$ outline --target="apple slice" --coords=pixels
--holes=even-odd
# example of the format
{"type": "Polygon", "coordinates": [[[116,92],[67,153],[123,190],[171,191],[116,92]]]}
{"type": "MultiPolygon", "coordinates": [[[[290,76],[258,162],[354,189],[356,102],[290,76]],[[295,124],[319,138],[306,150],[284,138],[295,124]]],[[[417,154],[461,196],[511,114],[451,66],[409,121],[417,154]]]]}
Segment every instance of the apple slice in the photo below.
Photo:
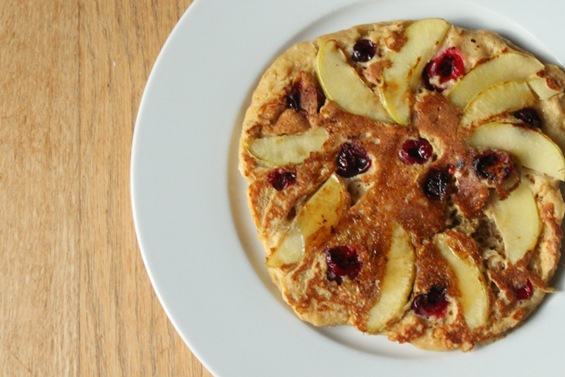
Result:
{"type": "Polygon", "coordinates": [[[536,76],[531,77],[528,81],[528,83],[533,91],[534,91],[540,100],[547,100],[556,95],[562,93],[562,90],[556,85],[551,86],[548,81],[549,79],[545,77],[536,76]]]}
{"type": "Polygon", "coordinates": [[[288,233],[274,253],[267,257],[266,265],[269,267],[278,267],[298,262],[304,254],[305,244],[304,236],[299,228],[295,226],[288,233]]]}
{"type": "Polygon", "coordinates": [[[460,295],[458,299],[462,307],[463,316],[468,326],[472,330],[486,324],[489,308],[489,299],[485,280],[482,272],[471,256],[466,253],[459,240],[447,233],[444,233],[434,236],[434,244],[453,271],[457,280],[457,285],[460,295]]]}
{"type": "Polygon", "coordinates": [[[398,52],[392,51],[385,57],[390,61],[391,65],[383,71],[382,98],[386,109],[394,120],[400,125],[408,125],[410,121],[410,93],[420,81],[423,69],[429,60],[433,57],[449,28],[449,24],[441,19],[424,19],[410,24],[404,31],[406,42],[398,52]]]}
{"type": "Polygon", "coordinates": [[[541,223],[535,199],[526,181],[526,178],[522,178],[520,185],[514,190],[510,194],[506,199],[502,200],[496,197],[486,212],[494,221],[501,235],[504,245],[507,260],[512,264],[514,264],[521,260],[529,250],[533,249],[537,243],[538,238],[541,231],[541,223]]]}
{"type": "Polygon", "coordinates": [[[350,113],[363,116],[376,121],[391,122],[388,115],[376,94],[368,87],[353,67],[349,64],[346,56],[334,40],[328,40],[321,45],[317,55],[315,68],[319,82],[327,98],[333,101],[344,110],[350,113]]]}
{"type": "Polygon", "coordinates": [[[471,70],[456,83],[448,94],[450,101],[461,109],[464,109],[471,100],[479,93],[488,87],[498,82],[511,81],[522,81],[526,80],[531,76],[544,69],[544,65],[532,56],[516,52],[506,52],[484,63],[480,64],[471,70]]]}
{"type": "Polygon", "coordinates": [[[387,262],[384,275],[381,280],[379,300],[373,307],[370,312],[367,325],[368,331],[372,333],[380,331],[390,322],[400,319],[404,311],[405,306],[412,290],[415,274],[415,259],[413,247],[408,234],[400,225],[394,224],[392,231],[392,239],[390,248],[387,255],[387,262]]]}
{"type": "Polygon", "coordinates": [[[324,144],[329,136],[327,131],[321,127],[313,127],[301,134],[296,134],[266,137],[253,140],[248,147],[249,152],[256,158],[270,165],[278,166],[282,166],[290,164],[299,164],[309,157],[310,153],[322,150],[324,144]]]}
{"type": "Polygon", "coordinates": [[[267,257],[267,267],[277,267],[298,262],[303,257],[305,249],[308,245],[310,237],[316,233],[323,232],[329,233],[330,229],[338,223],[341,217],[347,203],[348,197],[347,191],[340,179],[337,175],[333,174],[310,198],[305,204],[298,214],[290,230],[285,237],[280,245],[272,254],[267,257]]]}
{"type": "Polygon", "coordinates": [[[551,139],[539,131],[528,127],[510,123],[503,123],[493,122],[478,127],[468,139],[467,144],[472,147],[488,149],[495,149],[509,152],[517,158],[520,164],[526,167],[548,175],[558,180],[565,181],[565,159],[561,150],[551,139]]]}
{"type": "Polygon", "coordinates": [[[514,111],[526,107],[533,106],[536,100],[528,84],[524,81],[512,81],[494,84],[490,86],[482,91],[471,100],[465,108],[460,123],[463,127],[468,127],[475,123],[485,120],[495,115],[510,111],[514,111]]]}

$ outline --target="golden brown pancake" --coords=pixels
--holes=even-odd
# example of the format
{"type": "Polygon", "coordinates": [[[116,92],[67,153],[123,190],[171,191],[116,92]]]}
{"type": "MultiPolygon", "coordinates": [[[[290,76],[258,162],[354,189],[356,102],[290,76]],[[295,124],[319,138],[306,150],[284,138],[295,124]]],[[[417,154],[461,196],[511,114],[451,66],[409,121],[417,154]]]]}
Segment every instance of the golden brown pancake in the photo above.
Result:
{"type": "Polygon", "coordinates": [[[350,325],[365,333],[386,335],[391,340],[431,350],[471,349],[476,345],[497,339],[522,323],[551,290],[550,282],[559,261],[564,207],[558,185],[565,175],[563,161],[564,134],[563,85],[565,76],[559,68],[544,63],[490,31],[464,29],[436,19],[361,25],[292,46],[272,63],[260,80],[244,119],[240,145],[240,171],[248,182],[249,207],[267,257],[266,267],[283,297],[301,319],[317,326],[350,325]]]}

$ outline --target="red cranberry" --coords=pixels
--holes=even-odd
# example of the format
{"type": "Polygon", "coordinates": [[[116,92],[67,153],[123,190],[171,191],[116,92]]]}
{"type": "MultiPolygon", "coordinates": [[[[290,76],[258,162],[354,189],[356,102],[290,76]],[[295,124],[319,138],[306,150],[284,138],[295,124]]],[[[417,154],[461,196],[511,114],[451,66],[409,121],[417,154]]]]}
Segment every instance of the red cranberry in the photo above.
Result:
{"type": "Polygon", "coordinates": [[[344,277],[346,276],[353,280],[359,273],[363,264],[363,263],[359,258],[357,251],[353,248],[349,246],[339,246],[337,247],[329,248],[324,251],[326,257],[327,267],[327,277],[329,281],[334,281],[340,286],[344,277]]]}
{"type": "Polygon", "coordinates": [[[353,48],[353,52],[351,57],[354,62],[366,62],[373,58],[376,53],[376,46],[371,40],[365,39],[359,39],[355,44],[353,48]]]}
{"type": "Polygon", "coordinates": [[[268,183],[274,188],[278,191],[281,191],[296,181],[296,172],[291,172],[285,171],[282,169],[275,169],[268,174],[267,179],[268,183]]]}
{"type": "Polygon", "coordinates": [[[424,180],[423,185],[423,190],[425,195],[429,198],[436,201],[442,201],[446,200],[448,196],[451,192],[451,176],[448,171],[450,168],[442,169],[433,166],[428,172],[424,180]]]}
{"type": "Polygon", "coordinates": [[[526,284],[524,286],[517,288],[515,292],[518,299],[519,300],[526,300],[532,297],[532,296],[534,292],[534,288],[531,282],[528,280],[526,284]]]}
{"type": "Polygon", "coordinates": [[[540,117],[538,112],[533,108],[523,108],[512,113],[513,116],[518,119],[525,123],[526,125],[537,128],[542,128],[542,120],[540,117]]]}
{"type": "Polygon", "coordinates": [[[407,164],[413,165],[414,164],[424,164],[431,158],[433,151],[431,144],[425,139],[421,138],[417,140],[411,139],[405,141],[399,151],[399,157],[401,161],[407,164]]]}
{"type": "Polygon", "coordinates": [[[495,183],[501,183],[508,179],[513,172],[516,171],[516,166],[511,156],[507,153],[491,150],[483,153],[475,157],[473,166],[476,174],[479,178],[488,180],[495,183]]]}
{"type": "Polygon", "coordinates": [[[301,96],[300,89],[301,89],[300,85],[293,85],[290,91],[286,96],[286,107],[290,109],[293,109],[299,111],[301,108],[300,101],[301,103],[301,96]]]}
{"type": "Polygon", "coordinates": [[[438,56],[431,60],[425,67],[422,75],[425,87],[430,90],[434,90],[440,92],[448,88],[448,81],[456,80],[463,75],[465,68],[464,60],[460,51],[453,47],[445,50],[438,56]]]}
{"type": "Polygon", "coordinates": [[[365,172],[371,167],[371,161],[365,149],[355,144],[349,143],[345,143],[341,145],[336,161],[337,165],[336,173],[343,177],[349,178],[365,172]]]}
{"type": "Polygon", "coordinates": [[[415,297],[412,303],[411,308],[417,315],[427,317],[444,317],[449,302],[445,295],[446,287],[433,286],[427,294],[421,294],[415,297]]]}

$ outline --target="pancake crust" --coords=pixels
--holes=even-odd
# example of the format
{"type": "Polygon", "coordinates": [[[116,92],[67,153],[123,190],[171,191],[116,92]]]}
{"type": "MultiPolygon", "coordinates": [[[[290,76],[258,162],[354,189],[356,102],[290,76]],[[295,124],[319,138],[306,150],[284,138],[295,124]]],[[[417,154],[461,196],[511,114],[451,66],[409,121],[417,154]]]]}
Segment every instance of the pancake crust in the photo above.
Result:
{"type": "MultiPolygon", "coordinates": [[[[267,257],[269,273],[285,300],[301,319],[317,326],[350,325],[365,333],[386,335],[391,340],[431,350],[472,349],[475,345],[495,340],[519,325],[534,311],[550,288],[550,281],[558,264],[561,244],[561,224],[564,208],[557,179],[525,166],[511,153],[496,151],[495,156],[510,156],[509,173],[499,180],[487,179],[478,172],[477,162],[489,149],[470,147],[467,142],[474,131],[487,123],[500,122],[533,129],[509,110],[494,114],[467,127],[460,125],[465,110],[450,102],[451,89],[469,72],[503,54],[514,52],[529,54],[492,32],[481,30],[469,30],[451,25],[431,56],[436,60],[449,49],[455,49],[464,61],[464,72],[438,89],[426,74],[429,64],[412,79],[409,93],[410,115],[409,125],[399,125],[391,119],[381,121],[349,112],[328,96],[316,69],[318,51],[331,40],[339,48],[356,74],[382,103],[386,83],[383,72],[392,66],[391,57],[409,43],[406,29],[416,21],[395,21],[358,26],[294,45],[275,60],[259,81],[244,119],[240,142],[240,171],[249,184],[248,195],[249,207],[267,257]],[[494,213],[495,203],[503,203],[520,185],[532,192],[541,226],[533,246],[517,261],[511,262],[499,221],[494,213]],[[339,174],[339,158],[346,143],[365,152],[371,164],[362,172],[350,177],[339,174]],[[428,140],[434,153],[422,163],[408,164],[398,156],[406,140],[428,140]],[[377,49],[367,62],[351,60],[355,44],[361,40],[371,40],[377,49]],[[437,314],[424,313],[416,307],[423,297],[433,306],[432,292],[439,292],[446,307],[437,314]],[[431,174],[445,175],[445,193],[438,199],[427,192],[431,174]],[[465,267],[463,276],[441,249],[441,239],[465,267]],[[461,279],[478,280],[482,296],[471,300],[469,289],[461,279]],[[333,267],[332,250],[354,252],[342,257],[342,273],[333,267]],[[292,250],[287,259],[279,259],[279,249],[292,250]],[[409,287],[404,293],[389,287],[403,284],[409,287]],[[481,302],[486,303],[483,314],[474,314],[481,302]],[[391,296],[402,299],[392,311],[391,296]],[[331,196],[316,195],[324,190],[331,196]],[[394,268],[400,268],[402,272],[395,275],[394,268]],[[382,320],[379,313],[389,313],[382,320]]],[[[534,75],[552,90],[543,96],[532,89],[536,103],[529,105],[541,117],[542,125],[534,130],[550,137],[562,150],[565,146],[563,95],[564,73],[556,67],[546,64],[534,75]]],[[[443,183],[431,182],[435,189],[443,183]]]]}

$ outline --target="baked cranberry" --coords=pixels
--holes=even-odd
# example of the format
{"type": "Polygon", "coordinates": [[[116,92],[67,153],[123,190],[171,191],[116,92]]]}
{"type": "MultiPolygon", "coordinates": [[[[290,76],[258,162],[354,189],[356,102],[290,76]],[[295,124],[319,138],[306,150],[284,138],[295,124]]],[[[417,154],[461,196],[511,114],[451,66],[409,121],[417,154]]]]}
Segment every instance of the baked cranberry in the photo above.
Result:
{"type": "Polygon", "coordinates": [[[431,145],[426,139],[420,138],[416,140],[412,139],[407,140],[403,143],[399,152],[399,157],[401,161],[407,164],[413,165],[414,164],[425,164],[431,157],[434,150],[431,145]]]}
{"type": "Polygon", "coordinates": [[[286,96],[286,107],[290,109],[293,109],[299,111],[301,108],[301,91],[300,93],[301,86],[298,84],[294,84],[288,94],[286,96]]]}
{"type": "Polygon", "coordinates": [[[425,87],[430,90],[434,90],[440,92],[448,88],[450,81],[456,80],[463,75],[465,68],[464,60],[462,54],[458,49],[452,47],[445,50],[427,64],[422,74],[425,87]]]}
{"type": "Polygon", "coordinates": [[[446,287],[432,286],[428,293],[416,296],[413,301],[411,307],[415,314],[426,317],[442,317],[445,315],[449,302],[446,297],[446,287]]]}
{"type": "Polygon", "coordinates": [[[516,171],[516,166],[512,157],[507,153],[493,150],[489,150],[475,157],[473,166],[476,174],[479,178],[488,180],[494,183],[501,183],[510,177],[512,173],[516,171]]]}
{"type": "Polygon", "coordinates": [[[423,188],[424,194],[429,198],[436,201],[442,201],[446,200],[448,196],[451,192],[451,185],[452,181],[451,176],[449,173],[449,168],[444,168],[432,167],[428,172],[425,178],[424,177],[423,188]]]}
{"type": "Polygon", "coordinates": [[[519,300],[526,300],[532,297],[532,296],[534,292],[534,288],[531,282],[530,283],[529,279],[525,285],[520,287],[515,290],[516,296],[519,300]]]}
{"type": "Polygon", "coordinates": [[[327,248],[324,252],[326,257],[327,269],[327,280],[334,281],[340,286],[345,276],[346,276],[353,280],[358,275],[364,263],[359,258],[357,251],[353,248],[349,246],[337,246],[339,247],[327,248]]]}
{"type": "Polygon", "coordinates": [[[355,62],[366,62],[373,58],[376,53],[376,46],[371,40],[365,39],[359,39],[355,44],[353,48],[353,52],[351,58],[355,62]]]}
{"type": "Polygon", "coordinates": [[[296,173],[284,170],[279,168],[272,171],[268,174],[267,179],[268,183],[274,188],[278,191],[281,191],[296,181],[296,173]]]}
{"type": "Polygon", "coordinates": [[[352,143],[345,143],[341,145],[336,161],[337,166],[336,173],[343,177],[349,178],[365,172],[371,167],[371,160],[364,148],[352,143]]]}
{"type": "Polygon", "coordinates": [[[542,120],[539,115],[536,109],[530,107],[526,108],[523,108],[512,113],[513,116],[529,126],[537,128],[541,128],[543,124],[542,125],[542,120]]]}

